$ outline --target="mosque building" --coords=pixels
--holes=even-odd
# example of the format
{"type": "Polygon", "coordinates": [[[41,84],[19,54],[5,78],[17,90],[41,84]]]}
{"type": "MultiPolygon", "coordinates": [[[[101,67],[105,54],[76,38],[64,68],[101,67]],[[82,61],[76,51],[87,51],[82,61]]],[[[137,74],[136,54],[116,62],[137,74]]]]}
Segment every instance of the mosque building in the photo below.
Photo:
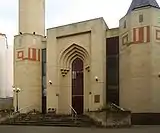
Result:
{"type": "Polygon", "coordinates": [[[160,74],[159,76],[160,68],[160,9],[156,0],[133,0],[125,16],[120,19],[118,28],[109,29],[103,18],[98,18],[47,29],[46,35],[45,32],[45,0],[19,0],[19,34],[15,36],[14,43],[14,87],[21,89],[17,97],[14,93],[14,106],[17,107],[17,99],[18,101],[19,109],[23,109],[24,112],[32,108],[42,112],[46,112],[51,109],[56,109],[56,113],[61,114],[68,114],[72,111],[72,107],[78,114],[82,114],[89,110],[89,111],[93,111],[103,107],[108,103],[114,103],[124,108],[131,110],[133,114],[156,114],[160,113],[160,74]]]}

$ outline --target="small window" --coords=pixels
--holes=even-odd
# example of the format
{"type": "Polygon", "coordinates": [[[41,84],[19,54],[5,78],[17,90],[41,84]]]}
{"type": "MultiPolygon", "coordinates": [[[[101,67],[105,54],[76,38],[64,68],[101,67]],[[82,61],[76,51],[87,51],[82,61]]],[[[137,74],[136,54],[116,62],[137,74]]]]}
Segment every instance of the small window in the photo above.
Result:
{"type": "Polygon", "coordinates": [[[100,95],[95,95],[94,98],[94,103],[100,103],[100,95]]]}
{"type": "Polygon", "coordinates": [[[143,15],[141,15],[143,14],[139,15],[139,23],[143,22],[143,15]]]}
{"type": "Polygon", "coordinates": [[[126,28],[126,19],[124,22],[124,28],[126,28]]]}

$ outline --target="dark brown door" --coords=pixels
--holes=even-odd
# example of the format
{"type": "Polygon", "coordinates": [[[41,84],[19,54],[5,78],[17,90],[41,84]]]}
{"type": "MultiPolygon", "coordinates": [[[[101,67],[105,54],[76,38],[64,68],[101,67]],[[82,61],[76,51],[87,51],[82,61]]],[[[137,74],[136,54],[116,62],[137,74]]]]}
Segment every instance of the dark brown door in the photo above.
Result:
{"type": "Polygon", "coordinates": [[[42,96],[42,113],[45,114],[46,112],[46,96],[42,96]]]}
{"type": "Polygon", "coordinates": [[[72,106],[76,111],[79,114],[83,114],[83,61],[79,58],[77,58],[73,61],[72,66],[72,106]]]}

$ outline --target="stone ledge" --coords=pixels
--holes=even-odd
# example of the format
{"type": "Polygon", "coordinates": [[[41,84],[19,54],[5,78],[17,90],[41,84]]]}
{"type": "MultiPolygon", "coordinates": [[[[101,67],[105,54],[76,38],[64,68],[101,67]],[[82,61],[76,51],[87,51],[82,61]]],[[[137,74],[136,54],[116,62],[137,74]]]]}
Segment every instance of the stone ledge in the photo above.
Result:
{"type": "Polygon", "coordinates": [[[114,111],[102,110],[104,111],[100,110],[102,111],[95,111],[87,112],[86,115],[87,115],[95,121],[97,122],[104,127],[113,128],[131,127],[131,112],[129,111],[114,111]]]}

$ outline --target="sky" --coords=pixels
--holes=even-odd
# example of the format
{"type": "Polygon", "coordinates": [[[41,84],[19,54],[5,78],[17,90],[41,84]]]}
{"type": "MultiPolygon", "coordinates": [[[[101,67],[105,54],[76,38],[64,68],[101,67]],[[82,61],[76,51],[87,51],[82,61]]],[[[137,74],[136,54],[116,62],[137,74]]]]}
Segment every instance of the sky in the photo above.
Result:
{"type": "MultiPolygon", "coordinates": [[[[111,28],[118,27],[119,23],[119,19],[123,17],[126,13],[130,5],[132,0],[46,0],[46,29],[49,28],[66,24],[82,21],[99,17],[103,17],[110,29],[111,28]]],[[[9,45],[13,45],[13,41],[14,35],[18,34],[18,0],[0,0],[0,33],[3,33],[7,35],[9,45]]],[[[160,0],[156,1],[160,4],[160,0]]]]}

